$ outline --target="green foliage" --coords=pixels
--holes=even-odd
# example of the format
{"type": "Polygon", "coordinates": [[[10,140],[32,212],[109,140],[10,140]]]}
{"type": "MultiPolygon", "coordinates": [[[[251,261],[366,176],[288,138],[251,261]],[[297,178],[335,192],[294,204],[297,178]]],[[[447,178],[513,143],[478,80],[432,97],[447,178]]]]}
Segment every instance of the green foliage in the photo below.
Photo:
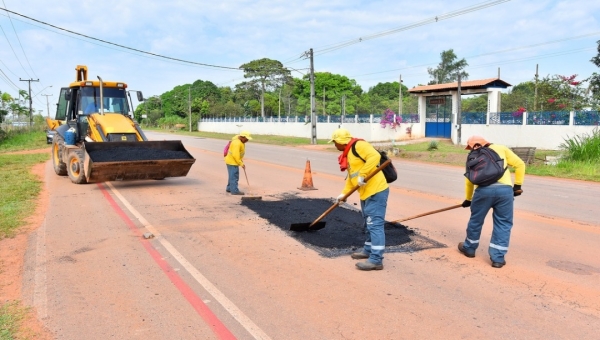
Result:
{"type": "Polygon", "coordinates": [[[261,105],[261,116],[265,117],[265,95],[266,91],[273,88],[282,86],[291,80],[290,71],[286,68],[283,65],[280,61],[265,58],[257,60],[254,60],[239,67],[244,71],[244,77],[253,79],[249,82],[259,86],[261,97],[260,95],[261,105]]]}
{"type": "MultiPolygon", "coordinates": [[[[346,114],[354,114],[360,102],[360,98],[363,94],[362,88],[358,85],[356,81],[345,76],[334,74],[327,72],[315,72],[315,84],[316,108],[317,114],[322,114],[324,110],[327,115],[341,115],[343,110],[342,103],[342,97],[345,97],[345,110],[346,114]]],[[[310,82],[307,74],[301,79],[295,80],[294,89],[294,95],[298,98],[297,109],[298,114],[310,114],[310,82]]]]}
{"type": "Polygon", "coordinates": [[[49,147],[46,143],[46,135],[44,131],[43,132],[39,126],[35,130],[23,129],[14,129],[7,131],[0,130],[0,153],[5,152],[10,152],[33,149],[39,149],[49,147]]]}
{"type": "Polygon", "coordinates": [[[596,129],[590,134],[585,134],[564,139],[564,143],[561,143],[560,147],[567,152],[566,156],[564,158],[565,160],[579,162],[589,162],[600,163],[600,130],[596,129]]]}
{"type": "Polygon", "coordinates": [[[436,140],[431,140],[433,141],[430,141],[428,146],[427,149],[429,151],[438,150],[439,144],[440,143],[436,140]]]}
{"type": "Polygon", "coordinates": [[[0,195],[0,238],[13,235],[16,230],[24,224],[24,217],[28,215],[35,207],[35,199],[41,189],[41,182],[29,171],[33,165],[47,161],[50,156],[50,152],[42,153],[17,155],[13,154],[0,154],[0,191],[3,195],[0,195]]]}
{"type": "Polygon", "coordinates": [[[468,65],[465,59],[456,60],[457,57],[452,48],[449,50],[440,52],[441,62],[436,68],[428,68],[428,72],[432,80],[428,84],[438,84],[454,82],[458,80],[458,74],[460,74],[462,80],[468,79],[469,74],[464,70],[468,65]]]}
{"type": "Polygon", "coordinates": [[[17,339],[19,333],[19,329],[22,322],[26,314],[27,309],[22,307],[18,301],[12,301],[4,302],[4,300],[0,306],[0,339],[4,340],[8,340],[17,339]]]}
{"type": "MultiPolygon", "coordinates": [[[[477,95],[470,98],[466,98],[462,100],[461,105],[461,112],[487,112],[488,99],[486,95],[477,95]]],[[[502,100],[502,104],[504,104],[504,100],[502,100]]]]}

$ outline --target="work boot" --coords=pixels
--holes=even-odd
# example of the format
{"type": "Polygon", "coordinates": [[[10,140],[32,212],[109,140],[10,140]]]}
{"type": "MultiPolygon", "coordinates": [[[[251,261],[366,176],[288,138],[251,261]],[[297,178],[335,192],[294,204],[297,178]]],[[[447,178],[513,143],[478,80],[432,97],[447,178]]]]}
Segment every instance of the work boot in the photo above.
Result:
{"type": "Polygon", "coordinates": [[[470,253],[465,250],[467,249],[464,249],[464,242],[460,242],[458,245],[458,249],[461,253],[467,257],[471,258],[475,257],[475,255],[474,253],[470,253]]]}
{"type": "Polygon", "coordinates": [[[502,268],[506,263],[505,261],[499,262],[495,262],[493,260],[491,266],[495,268],[502,268]]]}
{"type": "Polygon", "coordinates": [[[360,270],[366,271],[375,270],[381,270],[383,269],[383,265],[381,264],[375,264],[369,261],[364,261],[362,262],[358,262],[356,263],[356,267],[360,270]]]}
{"type": "Polygon", "coordinates": [[[351,254],[351,258],[354,259],[367,259],[369,258],[369,254],[366,253],[361,251],[362,252],[355,252],[351,254]]]}
{"type": "Polygon", "coordinates": [[[237,192],[232,192],[231,195],[244,195],[244,192],[239,191],[237,192]]]}

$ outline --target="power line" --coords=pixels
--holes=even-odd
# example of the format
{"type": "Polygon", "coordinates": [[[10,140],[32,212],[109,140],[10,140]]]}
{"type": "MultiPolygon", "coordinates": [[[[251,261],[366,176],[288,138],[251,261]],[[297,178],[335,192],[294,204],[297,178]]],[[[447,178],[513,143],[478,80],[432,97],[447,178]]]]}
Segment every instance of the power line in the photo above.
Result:
{"type": "MultiPolygon", "coordinates": [[[[512,52],[517,50],[526,49],[552,44],[554,43],[568,41],[600,34],[600,31],[580,35],[556,40],[555,40],[533,44],[520,46],[502,50],[496,51],[475,55],[465,57],[465,59],[474,58],[491,55],[496,55],[501,53],[512,52]]],[[[418,65],[395,69],[381,71],[364,74],[357,75],[353,77],[365,76],[370,75],[393,72],[414,68],[418,67],[435,65],[435,63],[427,63],[418,65]]],[[[537,58],[535,57],[528,57],[528,60],[537,58]]],[[[551,54],[561,53],[563,51],[559,51],[551,54]]],[[[569,50],[571,51],[580,51],[580,49],[576,50],[569,50]]],[[[585,51],[590,48],[584,48],[585,51]]],[[[564,52],[569,53],[569,51],[564,52]]]]}
{"type": "Polygon", "coordinates": [[[17,55],[14,49],[11,44],[9,39],[1,25],[0,24],[0,29],[4,35],[15,57],[27,75],[30,76],[29,74],[22,64],[20,59],[17,55]]]}
{"type": "Polygon", "coordinates": [[[480,4],[467,7],[459,10],[444,14],[405,26],[377,33],[365,36],[339,43],[325,46],[326,47],[320,50],[316,49],[315,55],[320,55],[353,45],[361,42],[378,38],[415,28],[440,21],[449,19],[500,4],[510,1],[511,0],[498,0],[496,1],[487,1],[480,4]]]}
{"type": "Polygon", "coordinates": [[[35,19],[13,11],[9,10],[5,8],[0,8],[0,9],[5,11],[22,17],[35,22],[63,31],[68,32],[75,35],[81,36],[86,38],[122,48],[144,54],[150,55],[156,57],[180,62],[188,64],[198,65],[208,67],[226,69],[232,70],[236,70],[240,71],[240,69],[235,67],[230,67],[189,61],[181,59],[166,56],[133,48],[126,46],[114,43],[104,40],[69,30],[35,19]]]}
{"type": "MultiPolygon", "coordinates": [[[[24,56],[28,64],[31,71],[32,71],[33,75],[37,77],[37,76],[30,63],[26,53],[23,47],[19,37],[12,21],[11,17],[7,14],[8,17],[14,32],[16,37],[18,41],[24,56]]],[[[6,6],[4,0],[2,0],[5,8],[6,6]]]]}

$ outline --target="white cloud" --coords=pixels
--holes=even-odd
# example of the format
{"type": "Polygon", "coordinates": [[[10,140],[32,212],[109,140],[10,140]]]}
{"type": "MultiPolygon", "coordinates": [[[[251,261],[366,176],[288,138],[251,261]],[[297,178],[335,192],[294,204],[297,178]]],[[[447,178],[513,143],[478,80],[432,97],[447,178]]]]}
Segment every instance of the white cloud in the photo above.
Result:
{"type": "MultiPolygon", "coordinates": [[[[8,9],[38,20],[83,34],[141,50],[200,63],[235,67],[252,60],[266,57],[286,62],[294,60],[311,47],[317,52],[326,47],[410,25],[485,2],[474,0],[455,2],[436,0],[421,2],[398,0],[360,1],[356,0],[262,1],[163,1],[149,0],[142,3],[130,0],[85,1],[73,2],[59,0],[51,3],[39,0],[4,0],[8,9]]],[[[596,41],[600,40],[600,3],[587,0],[559,1],[544,0],[538,1],[513,0],[505,3],[449,19],[423,25],[315,56],[315,70],[342,74],[354,79],[366,90],[379,82],[396,81],[401,73],[405,84],[410,87],[428,82],[427,66],[434,67],[439,61],[442,50],[453,49],[459,58],[467,58],[471,79],[495,77],[500,66],[502,78],[513,85],[532,79],[538,63],[541,75],[578,74],[583,78],[598,70],[589,60],[597,54],[596,41]],[[533,45],[560,39],[568,40],[537,46],[533,45]],[[592,32],[596,35],[574,39],[570,38],[592,32]]],[[[40,78],[40,83],[32,84],[34,91],[53,84],[53,91],[74,81],[76,64],[88,64],[90,76],[125,81],[131,89],[142,90],[146,96],[161,94],[175,86],[201,79],[220,85],[233,86],[244,79],[242,72],[189,65],[148,56],[71,35],[15,15],[10,16],[35,74],[40,78]]],[[[0,11],[0,23],[25,69],[19,63],[4,36],[0,36],[0,58],[5,65],[0,65],[13,82],[25,89],[26,84],[18,80],[33,73],[25,61],[11,24],[4,12],[0,11]]],[[[288,66],[298,69],[307,69],[308,60],[296,60],[288,66]]],[[[17,92],[0,80],[0,91],[17,92]]]]}

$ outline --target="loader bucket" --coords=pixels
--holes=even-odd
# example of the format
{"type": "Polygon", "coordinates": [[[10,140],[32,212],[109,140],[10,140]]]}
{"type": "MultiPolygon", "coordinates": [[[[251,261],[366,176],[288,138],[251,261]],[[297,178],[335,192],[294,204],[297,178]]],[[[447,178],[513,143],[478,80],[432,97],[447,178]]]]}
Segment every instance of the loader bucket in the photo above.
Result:
{"type": "Polygon", "coordinates": [[[184,147],[181,141],[141,141],[137,142],[83,142],[86,153],[84,169],[88,183],[121,180],[163,179],[167,177],[177,177],[186,176],[195,160],[184,147]]]}

